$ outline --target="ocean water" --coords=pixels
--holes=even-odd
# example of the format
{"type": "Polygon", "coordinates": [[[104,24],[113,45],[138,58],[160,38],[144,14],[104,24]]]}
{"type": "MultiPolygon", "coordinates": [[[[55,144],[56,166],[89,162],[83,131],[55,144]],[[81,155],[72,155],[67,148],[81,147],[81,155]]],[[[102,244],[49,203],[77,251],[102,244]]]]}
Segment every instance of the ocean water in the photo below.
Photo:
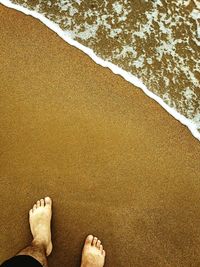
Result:
{"type": "Polygon", "coordinates": [[[93,0],[89,1],[83,0],[0,0],[0,3],[37,18],[54,31],[67,42],[83,51],[91,57],[96,63],[109,68],[115,73],[122,76],[128,81],[142,89],[147,95],[156,101],[175,118],[188,127],[194,137],[200,140],[200,27],[200,0],[194,0],[93,0]]]}

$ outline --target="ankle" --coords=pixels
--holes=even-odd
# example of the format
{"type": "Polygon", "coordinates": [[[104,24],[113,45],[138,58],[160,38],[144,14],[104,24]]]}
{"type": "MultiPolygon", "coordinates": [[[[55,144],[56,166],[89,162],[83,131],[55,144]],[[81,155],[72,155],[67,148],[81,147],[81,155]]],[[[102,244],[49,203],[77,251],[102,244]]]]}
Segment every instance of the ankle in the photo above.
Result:
{"type": "Polygon", "coordinates": [[[33,247],[36,247],[45,252],[46,252],[46,245],[43,240],[42,240],[39,238],[34,238],[31,243],[33,247]]]}

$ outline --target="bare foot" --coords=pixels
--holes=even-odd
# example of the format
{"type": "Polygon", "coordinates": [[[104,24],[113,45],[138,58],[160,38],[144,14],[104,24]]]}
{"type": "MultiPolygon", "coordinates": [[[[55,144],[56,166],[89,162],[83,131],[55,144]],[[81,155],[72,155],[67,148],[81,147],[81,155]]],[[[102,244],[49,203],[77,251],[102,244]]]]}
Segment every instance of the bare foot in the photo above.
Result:
{"type": "Polygon", "coordinates": [[[81,267],[102,267],[104,266],[105,258],[105,252],[103,249],[103,245],[102,247],[101,242],[97,237],[93,237],[92,235],[90,235],[86,238],[82,254],[82,258],[81,267]]]}
{"type": "Polygon", "coordinates": [[[44,199],[39,200],[34,204],[32,209],[29,212],[29,221],[31,230],[33,237],[33,242],[35,242],[44,246],[46,253],[47,256],[49,256],[52,250],[51,233],[50,225],[52,213],[52,201],[49,197],[45,197],[44,199]]]}

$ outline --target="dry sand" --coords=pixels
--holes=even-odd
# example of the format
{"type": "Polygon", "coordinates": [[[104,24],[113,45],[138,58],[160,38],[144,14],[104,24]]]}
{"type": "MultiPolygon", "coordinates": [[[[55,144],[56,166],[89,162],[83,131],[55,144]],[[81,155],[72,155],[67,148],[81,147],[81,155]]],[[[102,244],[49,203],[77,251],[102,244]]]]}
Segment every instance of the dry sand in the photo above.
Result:
{"type": "Polygon", "coordinates": [[[110,267],[147,266],[197,266],[200,261],[200,144],[187,129],[173,118],[155,102],[146,96],[143,92],[110,71],[94,63],[87,55],[67,44],[54,33],[38,21],[21,13],[0,6],[0,140],[0,179],[1,191],[0,208],[1,212],[0,233],[0,263],[30,243],[31,239],[28,222],[28,211],[36,200],[47,195],[52,197],[54,210],[52,224],[54,249],[49,259],[49,266],[79,266],[83,241],[88,233],[92,233],[101,239],[107,252],[106,265],[110,267]]]}

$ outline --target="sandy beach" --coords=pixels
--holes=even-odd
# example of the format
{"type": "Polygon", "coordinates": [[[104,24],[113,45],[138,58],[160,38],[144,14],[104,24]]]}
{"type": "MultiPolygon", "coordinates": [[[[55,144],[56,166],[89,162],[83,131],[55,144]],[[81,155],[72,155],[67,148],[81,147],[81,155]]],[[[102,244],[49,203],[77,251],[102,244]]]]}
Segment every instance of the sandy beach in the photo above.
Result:
{"type": "Polygon", "coordinates": [[[105,266],[114,267],[199,266],[200,260],[200,142],[191,135],[190,131],[140,90],[109,70],[98,65],[80,50],[69,45],[36,19],[0,5],[0,122],[0,208],[1,212],[0,233],[0,263],[14,255],[32,241],[28,221],[28,211],[36,200],[48,195],[53,198],[52,238],[54,249],[49,258],[49,266],[79,266],[84,239],[90,233],[96,235],[102,240],[107,254],[105,266]]]}

